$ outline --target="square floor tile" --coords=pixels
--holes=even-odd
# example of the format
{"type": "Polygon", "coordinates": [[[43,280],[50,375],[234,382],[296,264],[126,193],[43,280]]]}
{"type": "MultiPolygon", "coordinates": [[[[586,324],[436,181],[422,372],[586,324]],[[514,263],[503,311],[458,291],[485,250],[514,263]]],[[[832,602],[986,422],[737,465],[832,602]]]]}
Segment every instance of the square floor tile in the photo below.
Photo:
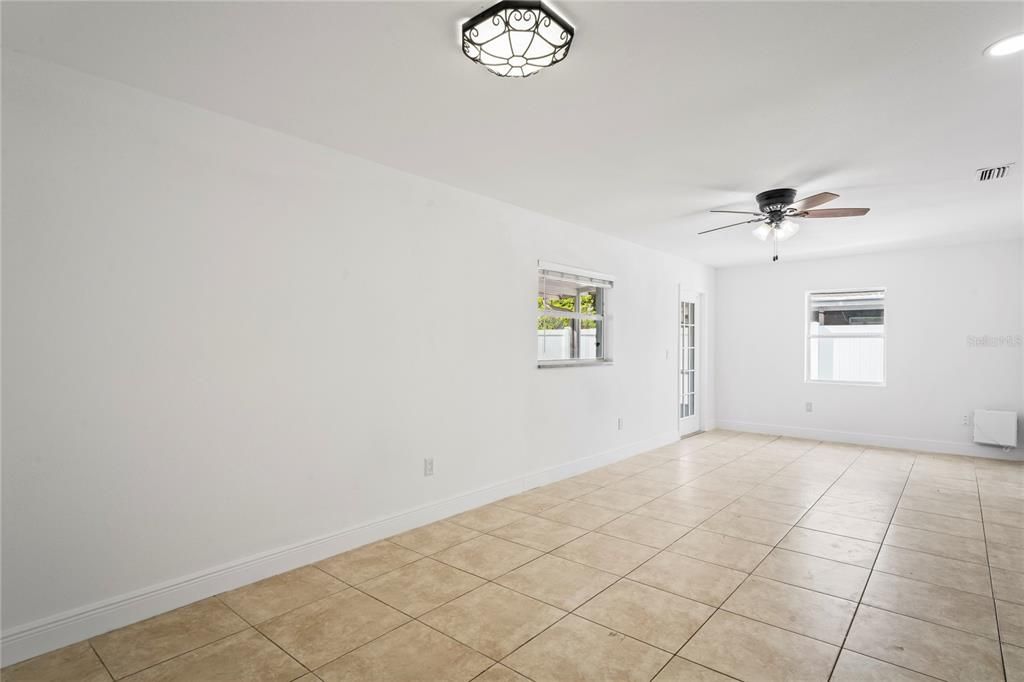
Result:
{"type": "Polygon", "coordinates": [[[183,607],[99,636],[89,641],[107,668],[115,678],[120,678],[248,628],[247,623],[214,597],[183,607]]]}
{"type": "Polygon", "coordinates": [[[743,496],[723,508],[727,512],[791,525],[796,523],[806,512],[806,508],[775,503],[752,497],[743,496]]]}
{"type": "Polygon", "coordinates": [[[1002,647],[1007,682],[1024,682],[1024,648],[1018,647],[1004,643],[1002,647]]]}
{"type": "Polygon", "coordinates": [[[651,501],[655,496],[633,494],[619,491],[608,488],[604,488],[581,496],[577,501],[614,510],[622,513],[631,511],[651,501]]]}
{"type": "Polygon", "coordinates": [[[871,568],[879,548],[879,544],[802,528],[794,527],[778,545],[780,548],[812,555],[864,567],[871,568]]]}
{"type": "Polygon", "coordinates": [[[935,678],[918,673],[845,649],[840,654],[830,682],[934,682],[935,678]]]}
{"type": "Polygon", "coordinates": [[[659,549],[662,549],[690,531],[691,527],[666,522],[650,517],[633,514],[625,514],[598,528],[598,532],[659,549]]]}
{"type": "Polygon", "coordinates": [[[899,508],[893,517],[892,524],[975,539],[984,539],[983,527],[981,522],[904,508],[899,508]]]}
{"type": "Polygon", "coordinates": [[[712,607],[639,583],[624,579],[613,585],[576,610],[577,615],[670,652],[675,652],[687,641],[714,612],[712,607]]]}
{"type": "Polygon", "coordinates": [[[484,582],[481,578],[429,558],[425,558],[362,584],[360,589],[389,605],[415,618],[479,586],[484,582]]]}
{"type": "Polygon", "coordinates": [[[685,485],[663,495],[662,499],[685,504],[719,510],[733,503],[739,498],[739,493],[712,491],[685,485]]]}
{"type": "Polygon", "coordinates": [[[736,590],[723,605],[722,609],[810,637],[841,646],[856,608],[856,603],[814,591],[759,577],[751,577],[736,590]]]}
{"type": "Polygon", "coordinates": [[[863,597],[863,603],[889,611],[996,639],[996,616],[992,598],[881,572],[873,572],[863,597]]]}
{"type": "Polygon", "coordinates": [[[630,579],[706,604],[717,607],[746,579],[747,574],[739,571],[669,552],[662,552],[628,575],[630,579]]]}
{"type": "Polygon", "coordinates": [[[257,631],[250,629],[192,651],[129,677],[131,682],[180,682],[190,680],[244,680],[248,682],[290,682],[303,674],[306,669],[257,631]]]}
{"type": "Polygon", "coordinates": [[[387,541],[381,541],[354,549],[319,562],[315,566],[350,585],[356,585],[422,558],[418,553],[387,541]]]}
{"type": "Polygon", "coordinates": [[[653,682],[732,682],[733,678],[728,677],[703,666],[678,657],[674,657],[655,678],[653,682]]]}
{"type": "Polygon", "coordinates": [[[636,509],[633,513],[654,518],[671,523],[693,527],[698,525],[714,514],[716,510],[709,508],[686,504],[663,498],[658,498],[636,509]]]}
{"type": "Polygon", "coordinates": [[[988,567],[979,564],[961,561],[886,545],[884,545],[879,553],[874,570],[986,596],[992,596],[989,572],[988,567]]]}
{"type": "Polygon", "coordinates": [[[903,495],[899,501],[899,508],[915,510],[966,519],[980,522],[982,520],[980,508],[977,504],[969,503],[958,503],[911,495],[903,495]]]}
{"type": "Polygon", "coordinates": [[[1016,548],[1010,546],[992,542],[988,542],[988,559],[990,566],[998,568],[1020,571],[1022,566],[1024,566],[1024,549],[1016,548]]]}
{"type": "Polygon", "coordinates": [[[991,573],[995,598],[999,600],[1020,604],[1024,604],[1024,573],[992,567],[991,573]]]}
{"type": "Polygon", "coordinates": [[[433,555],[435,559],[488,580],[493,579],[540,556],[540,551],[490,535],[482,535],[433,555]]]}
{"type": "Polygon", "coordinates": [[[473,682],[530,682],[527,678],[504,666],[499,663],[493,666],[479,676],[474,678],[473,682]]]}
{"type": "Polygon", "coordinates": [[[845,516],[829,512],[810,510],[797,524],[802,527],[873,542],[881,542],[884,537],[888,527],[887,523],[845,516]]]}
{"type": "Polygon", "coordinates": [[[561,504],[565,501],[563,498],[538,492],[528,492],[506,498],[500,500],[495,504],[528,514],[536,514],[547,509],[561,504]]]}
{"type": "Polygon", "coordinates": [[[905,616],[881,610],[862,604],[858,610],[846,642],[846,648],[906,668],[954,682],[995,682],[1004,678],[997,641],[905,616]]]}
{"type": "Polygon", "coordinates": [[[316,668],[372,640],[409,620],[407,616],[350,587],[342,592],[286,613],[259,626],[261,632],[309,669],[316,668]]]}
{"type": "Polygon", "coordinates": [[[422,682],[428,680],[443,680],[451,682],[461,682],[471,680],[493,663],[490,659],[418,622],[413,621],[346,655],[316,671],[318,676],[326,682],[422,682]]]}
{"type": "Polygon", "coordinates": [[[723,611],[718,611],[680,652],[680,656],[739,679],[750,680],[827,680],[839,650],[837,647],[765,624],[723,611]]]}
{"type": "Polygon", "coordinates": [[[722,511],[711,517],[699,526],[700,529],[714,532],[766,545],[775,545],[790,531],[791,525],[745,516],[722,511]]]}
{"type": "Polygon", "coordinates": [[[1004,642],[1018,646],[1024,646],[1024,606],[1009,602],[997,601],[996,606],[998,617],[1000,639],[1004,642]]]}
{"type": "Polygon", "coordinates": [[[853,500],[826,494],[814,505],[813,510],[833,513],[885,523],[889,523],[897,503],[880,500],[867,499],[853,500]]]}
{"type": "Polygon", "coordinates": [[[545,555],[497,579],[497,583],[567,611],[572,610],[619,579],[616,575],[551,555],[545,555]]]}
{"type": "Polygon", "coordinates": [[[445,521],[440,521],[391,537],[391,541],[406,548],[425,555],[433,554],[479,535],[477,531],[445,521]]]}
{"type": "Polygon", "coordinates": [[[610,485],[607,489],[644,496],[650,499],[661,496],[679,487],[679,485],[673,481],[659,480],[634,476],[610,485]]]}
{"type": "Polygon", "coordinates": [[[1020,528],[992,523],[985,523],[985,538],[990,542],[1008,546],[1020,549],[1024,548],[1024,528],[1020,528]]]}
{"type": "Polygon", "coordinates": [[[530,516],[521,520],[494,530],[490,534],[545,552],[550,551],[575,539],[585,534],[586,530],[535,516],[530,516]]]}
{"type": "Polygon", "coordinates": [[[44,682],[48,681],[101,682],[108,682],[112,679],[88,642],[80,642],[27,660],[5,668],[0,672],[3,682],[44,682]]]}
{"type": "Polygon", "coordinates": [[[598,533],[589,533],[555,550],[554,555],[618,575],[625,575],[655,554],[657,550],[646,546],[598,533]]]}
{"type": "Polygon", "coordinates": [[[563,617],[566,612],[496,584],[489,583],[450,602],[422,616],[421,621],[484,654],[496,660],[500,660],[530,639],[563,617]]]}
{"type": "Polygon", "coordinates": [[[913,528],[893,525],[889,529],[884,544],[959,560],[982,564],[988,564],[985,542],[983,541],[913,528]]]}
{"type": "Polygon", "coordinates": [[[753,574],[852,601],[859,601],[870,572],[868,569],[823,558],[776,548],[764,559],[753,574]]]}
{"type": "Polygon", "coordinates": [[[577,500],[564,503],[541,512],[538,516],[562,523],[589,530],[593,530],[619,516],[621,512],[604,507],[600,507],[577,500]]]}
{"type": "Polygon", "coordinates": [[[766,556],[773,547],[699,529],[692,531],[670,546],[668,550],[677,553],[746,572],[752,571],[766,556]]]}
{"type": "Polygon", "coordinates": [[[218,597],[240,616],[254,625],[298,607],[345,589],[346,585],[318,568],[311,566],[306,566],[301,568],[271,577],[223,594],[218,597]]]}
{"type": "Polygon", "coordinates": [[[564,682],[568,680],[613,680],[617,682],[648,682],[670,658],[671,654],[570,614],[506,658],[504,664],[537,682],[564,682]]]}
{"type": "Polygon", "coordinates": [[[481,532],[487,532],[526,517],[526,514],[504,507],[495,504],[491,504],[464,512],[449,518],[447,521],[481,532]]]}
{"type": "Polygon", "coordinates": [[[537,488],[532,491],[568,500],[574,499],[597,489],[601,486],[585,483],[571,479],[566,479],[537,488]]]}

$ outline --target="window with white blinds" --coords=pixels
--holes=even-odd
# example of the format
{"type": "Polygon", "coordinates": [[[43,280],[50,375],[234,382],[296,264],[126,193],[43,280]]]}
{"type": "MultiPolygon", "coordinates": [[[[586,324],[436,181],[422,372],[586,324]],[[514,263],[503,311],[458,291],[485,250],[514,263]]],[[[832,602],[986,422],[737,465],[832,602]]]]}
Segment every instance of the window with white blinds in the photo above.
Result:
{"type": "Polygon", "coordinates": [[[612,276],[539,261],[538,269],[537,322],[536,326],[538,367],[604,363],[611,361],[608,306],[610,290],[615,286],[612,276]]]}
{"type": "Polygon", "coordinates": [[[826,291],[810,292],[807,297],[806,377],[807,381],[883,385],[885,381],[885,289],[866,289],[861,290],[826,291]]]}

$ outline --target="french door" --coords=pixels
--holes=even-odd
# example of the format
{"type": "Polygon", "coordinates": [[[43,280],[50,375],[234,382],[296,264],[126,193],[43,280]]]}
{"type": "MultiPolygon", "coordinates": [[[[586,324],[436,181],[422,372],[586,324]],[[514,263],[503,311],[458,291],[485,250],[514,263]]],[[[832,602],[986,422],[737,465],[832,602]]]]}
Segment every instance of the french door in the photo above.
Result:
{"type": "Polygon", "coordinates": [[[701,317],[700,295],[692,292],[681,291],[679,307],[679,378],[678,405],[679,431],[681,437],[701,430],[700,410],[703,399],[701,384],[700,359],[700,339],[703,333],[701,317]]]}

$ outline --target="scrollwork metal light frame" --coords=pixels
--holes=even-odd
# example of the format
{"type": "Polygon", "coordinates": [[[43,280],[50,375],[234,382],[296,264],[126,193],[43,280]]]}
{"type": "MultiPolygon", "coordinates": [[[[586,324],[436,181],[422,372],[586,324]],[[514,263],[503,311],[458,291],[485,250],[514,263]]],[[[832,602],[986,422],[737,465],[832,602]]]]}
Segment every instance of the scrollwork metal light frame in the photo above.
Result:
{"type": "Polygon", "coordinates": [[[567,21],[539,0],[504,0],[462,23],[463,52],[468,58],[501,77],[528,77],[565,59],[574,37],[574,29],[567,21]]]}

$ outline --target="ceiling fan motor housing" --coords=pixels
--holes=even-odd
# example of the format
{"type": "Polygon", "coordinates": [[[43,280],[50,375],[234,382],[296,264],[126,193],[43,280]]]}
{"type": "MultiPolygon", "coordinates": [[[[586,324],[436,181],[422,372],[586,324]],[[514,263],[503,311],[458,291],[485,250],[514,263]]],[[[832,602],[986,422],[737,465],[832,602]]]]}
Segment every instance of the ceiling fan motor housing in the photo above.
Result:
{"type": "Polygon", "coordinates": [[[756,197],[757,202],[760,210],[771,218],[773,213],[777,214],[778,219],[782,218],[786,208],[795,202],[796,194],[796,190],[789,188],[782,188],[769,190],[759,193],[756,197]]]}

